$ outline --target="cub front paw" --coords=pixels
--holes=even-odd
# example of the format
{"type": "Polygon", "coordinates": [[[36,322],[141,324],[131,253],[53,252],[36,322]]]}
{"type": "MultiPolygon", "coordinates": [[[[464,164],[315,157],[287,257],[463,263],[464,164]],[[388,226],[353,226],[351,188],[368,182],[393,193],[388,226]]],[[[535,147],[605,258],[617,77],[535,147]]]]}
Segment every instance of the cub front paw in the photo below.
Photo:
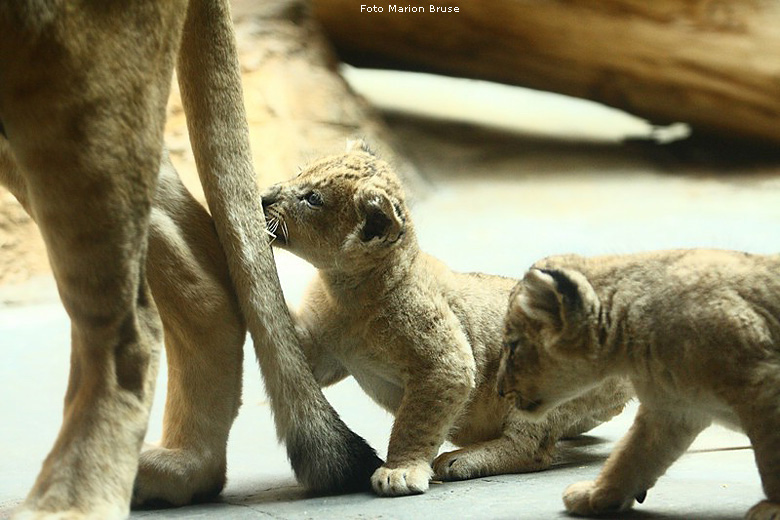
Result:
{"type": "Polygon", "coordinates": [[[563,498],[564,504],[568,512],[576,515],[587,516],[604,513],[609,513],[627,510],[633,505],[634,497],[627,497],[617,489],[611,488],[597,487],[594,481],[583,481],[571,485],[564,491],[563,498]]]}
{"type": "Polygon", "coordinates": [[[371,479],[372,486],[375,492],[381,496],[400,496],[425,493],[429,486],[429,481],[433,473],[429,464],[425,463],[413,463],[415,464],[405,465],[395,468],[390,468],[383,466],[377,469],[374,473],[371,479]]]}
{"type": "Polygon", "coordinates": [[[760,502],[751,508],[746,515],[746,520],[776,520],[780,519],[780,503],[772,502],[765,500],[760,502]]]}

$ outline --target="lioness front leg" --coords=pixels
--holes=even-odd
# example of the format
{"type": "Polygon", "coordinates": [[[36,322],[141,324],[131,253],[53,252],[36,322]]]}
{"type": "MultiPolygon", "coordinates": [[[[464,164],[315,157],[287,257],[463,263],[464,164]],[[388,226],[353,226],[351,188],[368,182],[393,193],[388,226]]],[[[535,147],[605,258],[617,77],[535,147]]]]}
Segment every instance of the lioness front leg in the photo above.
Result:
{"type": "Polygon", "coordinates": [[[165,110],[176,48],[181,28],[180,2],[121,5],[89,2],[48,4],[45,9],[11,1],[0,6],[0,76],[0,110],[9,145],[24,181],[27,203],[42,233],[62,302],[71,320],[71,366],[61,429],[30,493],[18,513],[19,518],[116,519],[128,515],[131,492],[152,399],[162,330],[144,274],[150,208],[160,161],[165,110]]]}
{"type": "Polygon", "coordinates": [[[159,446],[146,448],[141,454],[133,498],[133,505],[163,503],[178,505],[209,499],[219,494],[225,483],[227,441],[229,430],[240,406],[243,348],[246,332],[227,271],[225,259],[211,218],[205,210],[185,189],[165,152],[163,156],[151,220],[147,276],[163,322],[168,365],[168,388],[162,439],[159,446]]]}
{"type": "Polygon", "coordinates": [[[388,449],[387,462],[374,473],[371,480],[373,488],[378,495],[395,496],[424,493],[428,488],[433,471],[431,463],[453,424],[462,410],[474,385],[473,367],[452,365],[447,367],[434,367],[429,371],[414,375],[408,383],[392,429],[388,449]]]}
{"type": "Polygon", "coordinates": [[[640,405],[633,425],[609,457],[596,480],[575,483],[565,490],[563,498],[566,509],[573,514],[589,515],[627,510],[632,506],[635,500],[643,501],[647,491],[668,468],[690,445],[699,433],[710,424],[709,418],[693,413],[683,414],[651,409],[640,405]]]}

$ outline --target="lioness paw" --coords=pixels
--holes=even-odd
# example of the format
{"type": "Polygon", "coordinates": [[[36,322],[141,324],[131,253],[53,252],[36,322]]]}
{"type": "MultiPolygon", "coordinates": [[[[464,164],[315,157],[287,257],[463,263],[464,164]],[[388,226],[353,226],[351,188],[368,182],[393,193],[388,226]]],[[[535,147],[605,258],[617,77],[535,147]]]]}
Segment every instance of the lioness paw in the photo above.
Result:
{"type": "Polygon", "coordinates": [[[225,483],[226,463],[224,459],[216,456],[208,456],[194,450],[145,447],[140,457],[138,471],[133,492],[132,505],[136,507],[143,506],[180,506],[194,502],[203,502],[214,498],[221,492],[225,483]]]}
{"type": "Polygon", "coordinates": [[[13,520],[85,520],[87,517],[82,513],[74,511],[65,511],[57,512],[21,510],[23,511],[18,511],[10,518],[13,520]]]}
{"type": "Polygon", "coordinates": [[[751,508],[746,515],[746,520],[780,520],[780,503],[772,502],[765,500],[760,502],[751,508]]]}
{"type": "Polygon", "coordinates": [[[567,511],[574,514],[585,516],[604,513],[623,511],[628,509],[633,505],[634,497],[626,497],[618,490],[614,488],[600,488],[592,481],[583,481],[571,485],[564,491],[563,500],[567,511]]]}
{"type": "Polygon", "coordinates": [[[429,481],[433,474],[431,467],[425,463],[417,463],[392,469],[384,466],[377,469],[374,473],[371,479],[372,487],[377,494],[383,496],[400,496],[425,493],[429,486],[429,481]]]}
{"type": "Polygon", "coordinates": [[[117,504],[114,506],[108,505],[104,507],[97,507],[88,513],[73,509],[54,511],[38,510],[23,508],[17,511],[11,516],[11,520],[80,520],[103,519],[110,520],[114,519],[119,520],[126,518],[129,512],[125,504],[117,504]]]}

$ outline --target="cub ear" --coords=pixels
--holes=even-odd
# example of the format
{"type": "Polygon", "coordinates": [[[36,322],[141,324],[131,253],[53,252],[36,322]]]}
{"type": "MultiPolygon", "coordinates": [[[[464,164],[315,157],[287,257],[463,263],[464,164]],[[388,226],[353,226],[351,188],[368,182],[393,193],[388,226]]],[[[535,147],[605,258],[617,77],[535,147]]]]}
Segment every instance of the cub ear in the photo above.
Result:
{"type": "Polygon", "coordinates": [[[555,333],[560,334],[598,307],[599,301],[592,287],[586,278],[579,272],[566,269],[541,269],[533,268],[526,273],[521,283],[522,287],[514,296],[513,300],[510,304],[513,312],[520,312],[550,328],[555,333]]]}
{"type": "Polygon", "coordinates": [[[369,154],[373,156],[375,154],[373,151],[363,139],[358,138],[352,139],[348,138],[346,142],[346,153],[357,152],[364,152],[369,154]]]}
{"type": "Polygon", "coordinates": [[[402,214],[401,202],[392,197],[382,188],[372,182],[368,182],[358,190],[354,197],[355,206],[360,222],[357,233],[361,242],[368,242],[374,239],[379,239],[392,243],[398,240],[404,232],[405,226],[405,221],[402,214]]]}

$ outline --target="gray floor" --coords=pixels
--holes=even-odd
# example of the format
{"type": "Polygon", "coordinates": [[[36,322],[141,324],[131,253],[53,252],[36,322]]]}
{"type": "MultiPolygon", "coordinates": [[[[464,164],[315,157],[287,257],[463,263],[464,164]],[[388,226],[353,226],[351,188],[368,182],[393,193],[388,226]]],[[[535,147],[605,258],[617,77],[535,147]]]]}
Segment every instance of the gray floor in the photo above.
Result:
{"type": "MultiPolygon", "coordinates": [[[[722,247],[761,253],[777,251],[780,217],[780,176],[777,169],[681,163],[665,154],[617,144],[619,136],[648,134],[646,124],[586,105],[532,93],[513,94],[470,83],[441,88],[435,81],[425,89],[399,82],[395,92],[382,92],[382,77],[351,73],[353,82],[383,108],[450,117],[455,122],[439,122],[396,114],[389,121],[431,184],[415,198],[415,220],[422,247],[460,270],[476,270],[518,277],[536,258],[560,252],[614,253],[673,247],[722,247]],[[492,115],[479,104],[498,99],[512,108],[492,115]],[[444,91],[433,110],[425,97],[444,91]],[[419,96],[417,108],[403,105],[413,93],[419,96]],[[485,129],[485,116],[502,128],[485,129]]],[[[221,502],[169,510],[133,512],[132,518],[534,518],[564,518],[560,494],[568,483],[594,477],[614,444],[628,429],[635,407],[580,439],[567,443],[557,467],[542,473],[491,477],[458,483],[434,483],[426,495],[387,500],[367,494],[333,497],[311,497],[296,485],[281,446],[277,445],[266,399],[249,344],[245,369],[244,405],[229,438],[229,481],[221,502]]],[[[43,277],[20,286],[0,288],[0,346],[2,350],[0,417],[0,518],[4,518],[25,495],[58,430],[67,372],[69,331],[50,279],[43,277]]],[[[702,434],[690,451],[661,479],[632,518],[738,518],[763,495],[751,451],[745,436],[713,426],[702,434]]],[[[348,423],[384,455],[392,418],[366,399],[354,383],[347,381],[325,392],[348,423]]],[[[300,297],[302,277],[310,269],[289,255],[278,255],[279,268],[287,296],[293,301],[300,297]]],[[[165,373],[161,374],[148,439],[160,436],[165,373]]]]}

